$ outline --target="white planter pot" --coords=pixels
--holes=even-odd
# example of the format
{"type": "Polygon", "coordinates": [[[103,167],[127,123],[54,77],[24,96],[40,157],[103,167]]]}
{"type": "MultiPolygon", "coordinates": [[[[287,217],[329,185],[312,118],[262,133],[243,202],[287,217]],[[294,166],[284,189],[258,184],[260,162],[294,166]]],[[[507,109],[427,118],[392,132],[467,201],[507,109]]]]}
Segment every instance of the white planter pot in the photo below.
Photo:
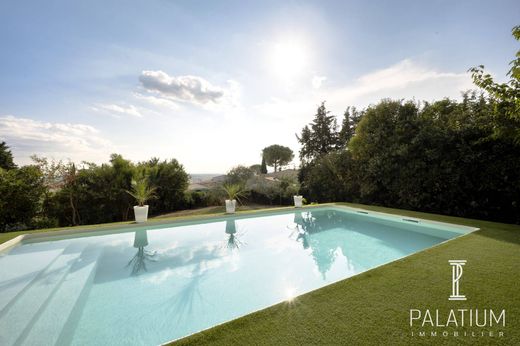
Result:
{"type": "Polygon", "coordinates": [[[303,196],[299,195],[295,195],[294,197],[293,195],[294,202],[294,206],[297,208],[301,208],[303,204],[303,196]]]}
{"type": "Polygon", "coordinates": [[[236,205],[236,200],[225,200],[226,209],[226,213],[230,214],[235,213],[236,205]]]}
{"type": "Polygon", "coordinates": [[[148,213],[149,206],[147,205],[143,206],[134,206],[135,221],[138,223],[142,223],[147,221],[148,213]]]}

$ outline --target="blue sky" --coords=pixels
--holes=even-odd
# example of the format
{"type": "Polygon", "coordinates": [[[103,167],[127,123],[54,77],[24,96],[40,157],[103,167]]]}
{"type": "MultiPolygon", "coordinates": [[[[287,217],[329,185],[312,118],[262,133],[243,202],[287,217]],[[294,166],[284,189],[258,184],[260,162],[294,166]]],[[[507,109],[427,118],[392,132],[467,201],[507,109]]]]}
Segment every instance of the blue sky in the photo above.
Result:
{"type": "Polygon", "coordinates": [[[297,154],[298,147],[294,134],[310,121],[318,104],[324,99],[334,114],[341,115],[348,105],[366,106],[385,97],[424,100],[459,97],[461,90],[472,88],[467,69],[480,63],[502,80],[518,47],[509,32],[520,17],[520,3],[516,1],[323,1],[257,1],[5,1],[0,4],[0,74],[0,138],[10,145],[18,163],[25,164],[32,153],[57,159],[107,161],[110,152],[117,152],[132,160],[143,160],[151,157],[176,158],[192,173],[224,172],[234,165],[259,163],[261,148],[274,143],[290,146],[297,154]]]}

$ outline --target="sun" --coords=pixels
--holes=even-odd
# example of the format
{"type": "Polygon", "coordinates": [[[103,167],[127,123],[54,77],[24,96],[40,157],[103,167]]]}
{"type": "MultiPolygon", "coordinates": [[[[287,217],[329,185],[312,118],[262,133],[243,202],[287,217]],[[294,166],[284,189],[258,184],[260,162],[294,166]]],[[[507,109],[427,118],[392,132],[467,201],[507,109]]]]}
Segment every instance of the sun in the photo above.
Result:
{"type": "Polygon", "coordinates": [[[280,40],[274,43],[271,48],[269,54],[269,67],[272,73],[279,78],[286,81],[290,81],[293,80],[303,73],[308,63],[309,54],[305,44],[301,41],[296,39],[287,39],[280,40]]]}

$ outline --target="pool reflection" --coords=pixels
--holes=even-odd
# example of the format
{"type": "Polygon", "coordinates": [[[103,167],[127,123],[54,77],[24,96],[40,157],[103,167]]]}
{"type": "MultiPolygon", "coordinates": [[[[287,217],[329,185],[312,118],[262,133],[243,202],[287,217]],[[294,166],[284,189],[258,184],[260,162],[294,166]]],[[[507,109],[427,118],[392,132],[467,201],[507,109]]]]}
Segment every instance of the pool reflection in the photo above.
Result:
{"type": "Polygon", "coordinates": [[[239,235],[237,233],[237,229],[236,222],[233,218],[233,220],[226,220],[226,223],[225,232],[228,236],[227,241],[227,248],[231,250],[238,250],[244,243],[239,239],[239,235]]]}
{"type": "Polygon", "coordinates": [[[133,247],[138,249],[137,253],[134,256],[128,263],[126,266],[131,268],[131,272],[130,275],[134,276],[139,274],[144,271],[147,272],[146,261],[156,261],[155,257],[156,253],[155,251],[151,251],[145,250],[145,247],[149,245],[148,240],[147,230],[136,230],[134,237],[134,242],[133,247]]]}
{"type": "MultiPolygon", "coordinates": [[[[301,242],[304,250],[310,249],[313,259],[318,270],[321,274],[324,281],[326,278],[326,273],[330,270],[336,259],[341,241],[334,242],[330,243],[318,236],[314,236],[318,233],[333,229],[344,220],[333,212],[317,215],[310,212],[302,212],[294,214],[294,221],[297,233],[296,241],[301,242]]],[[[345,255],[345,258],[348,262],[348,258],[345,255]]]]}

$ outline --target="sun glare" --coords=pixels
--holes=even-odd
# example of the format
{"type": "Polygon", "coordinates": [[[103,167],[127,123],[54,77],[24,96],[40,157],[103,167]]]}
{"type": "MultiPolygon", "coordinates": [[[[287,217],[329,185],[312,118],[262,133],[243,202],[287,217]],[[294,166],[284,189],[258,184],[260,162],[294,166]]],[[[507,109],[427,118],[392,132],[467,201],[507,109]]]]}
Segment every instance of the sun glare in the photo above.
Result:
{"type": "Polygon", "coordinates": [[[296,290],[292,287],[287,287],[286,290],[285,294],[286,296],[286,301],[289,302],[290,302],[295,298],[296,294],[296,290]]]}
{"type": "Polygon", "coordinates": [[[275,43],[270,51],[270,68],[273,74],[282,79],[288,81],[292,80],[300,75],[304,70],[308,62],[308,53],[304,44],[296,39],[284,39],[286,40],[281,40],[275,43]]]}

